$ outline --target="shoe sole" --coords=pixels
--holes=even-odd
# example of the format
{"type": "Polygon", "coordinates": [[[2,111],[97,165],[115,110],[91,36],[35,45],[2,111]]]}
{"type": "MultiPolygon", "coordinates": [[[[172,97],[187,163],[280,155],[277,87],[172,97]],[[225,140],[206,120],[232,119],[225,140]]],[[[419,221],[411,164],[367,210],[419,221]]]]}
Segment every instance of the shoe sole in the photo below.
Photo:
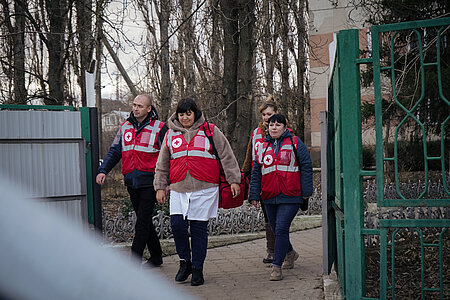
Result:
{"type": "Polygon", "coordinates": [[[279,281],[283,279],[283,277],[270,277],[270,279],[268,280],[273,281],[279,281]]]}
{"type": "Polygon", "coordinates": [[[191,282],[191,286],[199,286],[204,284],[204,281],[200,282],[194,283],[191,282]]]}

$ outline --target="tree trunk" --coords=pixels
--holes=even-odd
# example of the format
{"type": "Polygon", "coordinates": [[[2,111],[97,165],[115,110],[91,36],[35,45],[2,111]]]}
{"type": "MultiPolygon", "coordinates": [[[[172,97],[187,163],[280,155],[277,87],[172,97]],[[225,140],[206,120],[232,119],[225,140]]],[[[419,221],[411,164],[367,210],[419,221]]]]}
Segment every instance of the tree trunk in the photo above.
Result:
{"type": "Polygon", "coordinates": [[[92,60],[93,50],[92,23],[92,0],[78,0],[75,1],[77,13],[77,24],[78,42],[78,46],[80,57],[79,85],[81,90],[81,102],[82,106],[86,106],[86,78],[85,73],[88,69],[92,60]]]}
{"type": "Polygon", "coordinates": [[[298,39],[299,43],[298,47],[299,59],[298,65],[299,73],[299,78],[298,82],[302,84],[300,86],[302,91],[301,96],[303,100],[303,105],[304,109],[303,116],[303,124],[300,125],[300,128],[303,129],[303,141],[307,147],[311,147],[311,111],[310,107],[309,86],[308,81],[306,78],[306,47],[308,39],[307,22],[305,15],[308,0],[300,0],[300,3],[298,11],[299,13],[301,25],[298,29],[298,39]]]}
{"type": "Polygon", "coordinates": [[[226,117],[227,125],[224,131],[228,138],[232,140],[229,142],[233,145],[235,141],[233,135],[236,126],[237,112],[237,105],[236,101],[237,97],[237,83],[238,65],[239,51],[238,28],[238,10],[236,9],[237,3],[233,0],[221,0],[220,4],[221,4],[223,28],[224,32],[224,52],[223,89],[224,105],[229,108],[226,111],[226,117]]]}
{"type": "MultiPolygon", "coordinates": [[[[280,97],[282,106],[286,111],[282,112],[289,118],[291,124],[293,120],[292,112],[293,112],[291,92],[289,82],[289,64],[290,66],[288,55],[289,47],[288,36],[289,32],[288,7],[286,1],[280,1],[278,4],[278,9],[275,10],[278,11],[279,20],[281,21],[279,30],[281,34],[281,46],[282,44],[281,53],[281,67],[280,71],[281,75],[281,95],[280,97]]],[[[293,128],[295,132],[297,128],[293,128]]]]}
{"type": "Polygon", "coordinates": [[[103,129],[102,116],[103,112],[102,107],[101,81],[102,52],[103,50],[101,38],[103,37],[103,20],[104,2],[99,0],[96,4],[96,22],[95,26],[96,30],[95,46],[96,67],[95,74],[95,81],[94,86],[95,92],[96,106],[98,110],[99,122],[98,126],[99,130],[99,134],[100,156],[104,158],[106,154],[103,150],[103,129]]]}
{"type": "Polygon", "coordinates": [[[262,7],[263,5],[263,13],[261,17],[263,18],[263,35],[261,40],[266,64],[265,68],[265,72],[266,90],[267,94],[274,94],[274,84],[273,80],[274,68],[274,57],[272,53],[272,35],[271,31],[272,25],[272,13],[271,6],[272,0],[263,0],[262,7]]]}
{"type": "Polygon", "coordinates": [[[182,96],[186,94],[186,88],[184,80],[185,76],[184,60],[185,52],[184,43],[184,39],[179,39],[177,51],[178,56],[174,58],[173,62],[176,66],[174,68],[174,73],[178,75],[176,75],[178,86],[179,92],[182,96]]]}
{"type": "Polygon", "coordinates": [[[66,0],[48,0],[45,2],[50,25],[48,39],[48,55],[49,63],[48,68],[49,98],[45,99],[45,104],[50,105],[64,105],[64,93],[66,82],[64,70],[65,58],[65,32],[68,21],[68,6],[66,0]]]}
{"type": "Polygon", "coordinates": [[[182,3],[182,21],[184,22],[181,33],[184,46],[184,59],[185,73],[184,75],[186,87],[185,94],[181,97],[190,97],[195,98],[195,89],[196,81],[194,69],[194,61],[195,41],[193,24],[191,16],[193,0],[183,0],[182,3]]]}
{"type": "Polygon", "coordinates": [[[107,49],[120,73],[124,79],[132,94],[134,98],[135,97],[139,94],[134,84],[128,74],[126,70],[123,66],[117,54],[109,43],[105,36],[103,34],[102,41],[103,43],[107,49]]]}
{"type": "Polygon", "coordinates": [[[238,97],[237,106],[237,116],[233,139],[236,143],[234,149],[238,159],[242,164],[245,154],[252,127],[252,116],[253,104],[252,88],[253,66],[253,53],[255,46],[253,34],[253,28],[255,21],[254,10],[255,4],[254,0],[239,0],[239,22],[240,26],[239,45],[239,61],[238,78],[237,82],[238,86],[237,93],[238,97]]]}
{"type": "Polygon", "coordinates": [[[306,0],[300,0],[298,6],[296,1],[291,2],[291,9],[292,9],[297,30],[297,36],[298,44],[296,48],[292,41],[290,44],[291,55],[296,56],[297,84],[295,87],[295,92],[292,98],[297,102],[292,104],[292,110],[296,112],[293,117],[297,126],[296,134],[302,139],[307,146],[311,146],[310,127],[310,106],[306,96],[307,93],[305,76],[306,72],[306,49],[307,33],[306,28],[307,20],[305,20],[305,4],[306,0]],[[296,49],[298,54],[296,54],[296,49]]]}
{"type": "Polygon", "coordinates": [[[2,68],[5,74],[8,79],[8,83],[4,82],[4,86],[8,86],[6,94],[7,98],[6,103],[23,104],[27,104],[27,92],[25,86],[25,38],[24,34],[25,30],[25,15],[24,8],[27,4],[26,1],[14,1],[14,12],[11,14],[9,3],[5,0],[1,0],[3,24],[6,28],[5,36],[7,41],[3,47],[3,51],[7,52],[4,59],[2,61],[2,68]]]}
{"type": "Polygon", "coordinates": [[[171,80],[170,76],[169,55],[168,29],[169,25],[170,9],[170,0],[161,0],[160,5],[160,13],[158,14],[160,26],[160,37],[161,49],[159,62],[161,70],[161,106],[159,111],[160,113],[160,119],[164,121],[168,120],[171,103],[171,80]]]}
{"type": "MultiPolygon", "coordinates": [[[[22,6],[16,2],[14,3],[15,15],[15,22],[13,38],[14,42],[13,46],[14,48],[13,52],[14,68],[14,102],[18,104],[27,104],[27,93],[25,85],[25,34],[24,36],[25,28],[25,19],[24,10],[22,6]]],[[[22,5],[26,6],[28,2],[24,0],[22,5]]]]}
{"type": "Polygon", "coordinates": [[[220,52],[221,42],[220,38],[219,17],[218,13],[219,7],[219,0],[210,0],[212,25],[211,41],[210,46],[210,50],[212,62],[211,61],[212,66],[212,70],[214,81],[219,80],[220,78],[220,52]]]}

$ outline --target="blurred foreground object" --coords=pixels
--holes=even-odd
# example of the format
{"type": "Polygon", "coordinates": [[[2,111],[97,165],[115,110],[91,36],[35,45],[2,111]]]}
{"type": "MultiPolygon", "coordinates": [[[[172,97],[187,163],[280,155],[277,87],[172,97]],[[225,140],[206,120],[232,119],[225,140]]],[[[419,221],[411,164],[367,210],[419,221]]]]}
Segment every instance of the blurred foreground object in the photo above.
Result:
{"type": "Polygon", "coordinates": [[[0,299],[97,299],[194,299],[182,292],[157,274],[149,270],[142,270],[139,265],[101,247],[101,241],[92,237],[88,231],[84,231],[52,212],[43,209],[39,202],[27,200],[27,196],[19,192],[19,189],[0,176],[0,247],[0,299]]]}

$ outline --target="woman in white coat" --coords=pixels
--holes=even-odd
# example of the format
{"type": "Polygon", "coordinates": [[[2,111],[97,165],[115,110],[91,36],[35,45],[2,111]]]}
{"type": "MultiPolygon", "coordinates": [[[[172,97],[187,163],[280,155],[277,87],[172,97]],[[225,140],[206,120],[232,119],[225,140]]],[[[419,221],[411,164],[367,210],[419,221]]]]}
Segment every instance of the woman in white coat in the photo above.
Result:
{"type": "Polygon", "coordinates": [[[207,124],[204,117],[193,99],[186,98],[179,101],[176,111],[168,120],[169,129],[165,137],[156,166],[154,186],[157,191],[157,200],[160,204],[166,201],[166,188],[170,185],[170,198],[169,203],[171,227],[175,242],[176,249],[180,259],[180,268],[175,278],[177,282],[185,281],[192,272],[191,285],[197,286],[204,284],[203,271],[203,265],[206,257],[208,238],[207,231],[209,219],[217,216],[219,193],[218,185],[219,179],[219,168],[210,143],[206,134],[211,134],[225,173],[226,179],[231,185],[231,189],[234,197],[240,194],[239,184],[241,177],[239,167],[228,141],[218,127],[213,124],[207,124]],[[189,241],[189,227],[190,229],[191,241],[189,241]]]}

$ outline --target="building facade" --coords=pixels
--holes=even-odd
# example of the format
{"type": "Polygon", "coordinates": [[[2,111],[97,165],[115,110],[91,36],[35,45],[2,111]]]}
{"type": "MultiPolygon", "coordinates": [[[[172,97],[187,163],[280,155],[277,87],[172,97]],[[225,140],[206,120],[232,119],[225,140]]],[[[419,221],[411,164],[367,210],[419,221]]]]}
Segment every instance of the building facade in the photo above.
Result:
{"type": "MultiPolygon", "coordinates": [[[[315,0],[309,2],[309,63],[310,67],[309,71],[310,89],[311,119],[311,155],[314,162],[320,159],[320,147],[321,143],[320,122],[320,112],[327,110],[327,96],[328,78],[330,73],[333,54],[333,47],[330,46],[334,39],[334,35],[341,30],[350,29],[358,29],[360,33],[360,48],[363,49],[367,47],[369,38],[369,28],[364,27],[364,17],[352,5],[349,0],[315,0]]],[[[373,99],[373,93],[370,91],[361,91],[361,95],[362,99],[373,99]]]]}

